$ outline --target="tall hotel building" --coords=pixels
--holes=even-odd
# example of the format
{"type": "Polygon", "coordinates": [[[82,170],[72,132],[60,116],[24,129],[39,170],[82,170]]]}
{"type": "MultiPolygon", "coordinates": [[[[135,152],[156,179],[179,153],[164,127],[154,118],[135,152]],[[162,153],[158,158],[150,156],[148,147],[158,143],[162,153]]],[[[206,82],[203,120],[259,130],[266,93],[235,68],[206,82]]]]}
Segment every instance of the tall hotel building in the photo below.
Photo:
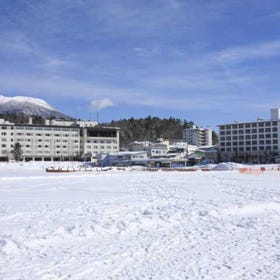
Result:
{"type": "Polygon", "coordinates": [[[212,144],[212,130],[208,128],[200,128],[194,125],[192,128],[183,129],[183,141],[186,142],[191,145],[200,146],[211,146],[212,144]]]}
{"type": "Polygon", "coordinates": [[[280,109],[271,109],[271,120],[259,120],[252,122],[234,123],[219,125],[219,143],[220,157],[221,161],[246,161],[261,162],[259,163],[270,161],[275,157],[280,156],[280,109]]]}
{"type": "Polygon", "coordinates": [[[0,119],[0,161],[13,159],[13,151],[15,143],[19,143],[21,146],[23,160],[72,160],[77,159],[86,155],[92,155],[100,153],[119,152],[119,128],[113,127],[103,127],[94,122],[55,120],[46,120],[45,125],[24,124],[13,124],[0,119]]]}

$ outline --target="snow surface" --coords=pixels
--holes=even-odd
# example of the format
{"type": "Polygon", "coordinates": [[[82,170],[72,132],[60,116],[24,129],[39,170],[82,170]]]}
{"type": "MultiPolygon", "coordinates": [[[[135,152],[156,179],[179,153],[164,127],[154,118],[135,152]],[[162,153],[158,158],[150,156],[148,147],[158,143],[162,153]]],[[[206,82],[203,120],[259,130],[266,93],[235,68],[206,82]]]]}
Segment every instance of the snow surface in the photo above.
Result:
{"type": "MultiPolygon", "coordinates": [[[[275,170],[257,174],[242,174],[237,171],[153,172],[134,170],[120,170],[81,172],[62,174],[45,173],[44,168],[54,163],[1,163],[0,171],[0,279],[239,279],[280,279],[280,172],[275,170]]],[[[67,163],[75,167],[79,164],[67,163]]]]}
{"type": "Polygon", "coordinates": [[[55,109],[49,105],[46,101],[42,100],[43,99],[29,97],[21,96],[10,97],[6,97],[2,95],[0,95],[0,104],[4,104],[12,101],[14,102],[18,102],[22,103],[25,102],[33,104],[39,106],[43,107],[49,110],[55,111],[55,109]]]}

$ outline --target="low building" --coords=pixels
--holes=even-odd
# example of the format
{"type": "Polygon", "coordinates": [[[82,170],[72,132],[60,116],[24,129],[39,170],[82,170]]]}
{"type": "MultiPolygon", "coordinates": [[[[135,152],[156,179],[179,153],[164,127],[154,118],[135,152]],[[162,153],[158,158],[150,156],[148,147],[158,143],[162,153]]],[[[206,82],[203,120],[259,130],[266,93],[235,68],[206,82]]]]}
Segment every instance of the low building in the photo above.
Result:
{"type": "Polygon", "coordinates": [[[100,166],[123,166],[142,165],[146,165],[149,161],[149,159],[146,151],[138,151],[134,152],[128,151],[124,151],[116,153],[100,154],[98,156],[97,164],[100,166]]]}

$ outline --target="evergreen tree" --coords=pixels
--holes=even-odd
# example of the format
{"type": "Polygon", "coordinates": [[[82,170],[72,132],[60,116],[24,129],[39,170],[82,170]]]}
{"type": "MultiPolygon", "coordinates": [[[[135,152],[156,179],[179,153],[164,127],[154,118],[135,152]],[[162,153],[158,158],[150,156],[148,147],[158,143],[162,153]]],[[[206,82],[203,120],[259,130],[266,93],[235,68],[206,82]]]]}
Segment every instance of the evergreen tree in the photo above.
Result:
{"type": "Polygon", "coordinates": [[[21,146],[20,143],[16,142],[18,143],[15,143],[13,150],[13,155],[15,160],[17,161],[21,160],[22,152],[21,146]]]}
{"type": "Polygon", "coordinates": [[[214,145],[218,144],[218,136],[215,131],[212,131],[212,144],[214,145]]]}

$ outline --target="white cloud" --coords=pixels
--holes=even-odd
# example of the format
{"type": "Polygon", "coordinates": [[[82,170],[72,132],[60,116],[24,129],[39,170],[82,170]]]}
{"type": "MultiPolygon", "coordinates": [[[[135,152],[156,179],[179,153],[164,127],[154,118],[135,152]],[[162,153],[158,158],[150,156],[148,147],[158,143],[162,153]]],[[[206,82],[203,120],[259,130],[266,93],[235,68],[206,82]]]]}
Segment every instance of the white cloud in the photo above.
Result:
{"type": "Polygon", "coordinates": [[[107,98],[103,98],[105,99],[93,100],[92,100],[90,105],[91,109],[98,111],[103,109],[109,107],[115,106],[114,102],[111,100],[107,98]]]}
{"type": "Polygon", "coordinates": [[[253,59],[264,58],[275,56],[279,56],[280,54],[280,40],[275,40],[277,41],[271,41],[257,44],[249,45],[248,45],[241,47],[227,49],[217,53],[212,54],[212,59],[216,60],[217,62],[226,63],[231,63],[240,62],[253,59]]]}

